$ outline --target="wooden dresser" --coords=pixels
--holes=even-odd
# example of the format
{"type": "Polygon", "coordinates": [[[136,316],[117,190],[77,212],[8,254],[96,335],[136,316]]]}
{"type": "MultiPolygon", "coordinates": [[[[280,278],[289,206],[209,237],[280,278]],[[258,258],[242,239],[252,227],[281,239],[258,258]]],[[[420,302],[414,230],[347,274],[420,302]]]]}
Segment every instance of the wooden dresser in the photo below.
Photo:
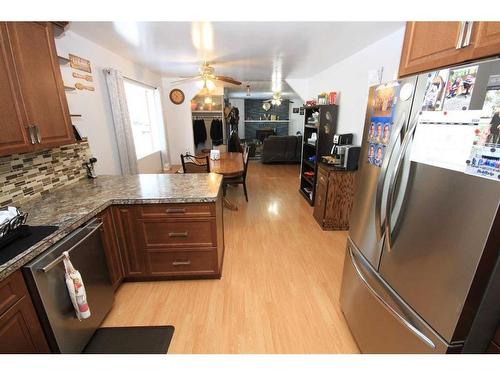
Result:
{"type": "Polygon", "coordinates": [[[349,218],[353,203],[355,171],[348,171],[342,170],[320,163],[318,170],[318,176],[316,184],[316,196],[313,215],[323,230],[349,230],[349,218]]]}

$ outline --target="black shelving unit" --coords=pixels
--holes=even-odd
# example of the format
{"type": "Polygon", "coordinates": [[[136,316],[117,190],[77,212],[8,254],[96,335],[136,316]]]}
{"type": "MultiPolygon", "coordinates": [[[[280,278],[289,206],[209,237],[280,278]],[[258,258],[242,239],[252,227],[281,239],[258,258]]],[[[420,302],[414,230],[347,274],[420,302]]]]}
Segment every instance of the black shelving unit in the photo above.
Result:
{"type": "Polygon", "coordinates": [[[318,170],[317,163],[321,160],[321,156],[330,155],[331,149],[333,145],[333,136],[336,131],[338,112],[338,105],[319,105],[305,107],[302,154],[300,186],[299,191],[312,207],[314,205],[316,181],[318,170]],[[307,142],[313,132],[317,134],[317,141],[313,144],[307,142]],[[319,111],[318,122],[314,124],[311,120],[312,114],[319,111]],[[314,172],[313,177],[308,177],[303,174],[308,171],[314,172]],[[308,159],[313,156],[316,157],[314,161],[308,159]]]}

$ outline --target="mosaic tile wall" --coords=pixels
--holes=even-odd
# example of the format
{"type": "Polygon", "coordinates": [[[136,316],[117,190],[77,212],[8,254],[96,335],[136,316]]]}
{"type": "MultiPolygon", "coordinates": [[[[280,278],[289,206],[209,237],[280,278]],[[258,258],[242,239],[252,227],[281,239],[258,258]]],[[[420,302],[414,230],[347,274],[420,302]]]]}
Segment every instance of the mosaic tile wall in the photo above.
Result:
{"type": "Polygon", "coordinates": [[[88,142],[81,142],[52,149],[42,150],[32,153],[16,154],[0,157],[0,207],[20,204],[30,199],[41,196],[50,190],[58,187],[70,184],[86,177],[86,170],[83,164],[90,156],[90,152],[88,142]]]}

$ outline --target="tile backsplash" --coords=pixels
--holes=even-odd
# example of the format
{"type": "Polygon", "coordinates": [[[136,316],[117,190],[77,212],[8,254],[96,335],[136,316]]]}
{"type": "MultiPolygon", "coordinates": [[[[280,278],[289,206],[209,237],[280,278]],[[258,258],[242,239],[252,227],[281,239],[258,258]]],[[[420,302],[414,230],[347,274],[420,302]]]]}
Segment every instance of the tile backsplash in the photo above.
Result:
{"type": "Polygon", "coordinates": [[[16,154],[0,157],[0,207],[11,205],[15,206],[25,202],[30,199],[41,196],[45,193],[55,188],[70,184],[86,177],[86,170],[83,163],[90,157],[89,143],[85,141],[55,148],[37,151],[32,153],[16,154]]]}

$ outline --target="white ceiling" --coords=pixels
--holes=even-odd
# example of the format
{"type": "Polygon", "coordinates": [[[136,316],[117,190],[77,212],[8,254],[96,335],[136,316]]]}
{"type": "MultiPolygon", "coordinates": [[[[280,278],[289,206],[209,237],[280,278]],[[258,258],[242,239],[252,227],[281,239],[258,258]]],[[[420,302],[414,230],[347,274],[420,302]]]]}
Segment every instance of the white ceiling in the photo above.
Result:
{"type": "Polygon", "coordinates": [[[215,22],[208,25],[211,30],[213,49],[195,49],[192,38],[192,22],[71,22],[68,29],[114,52],[161,73],[166,76],[188,76],[197,74],[199,63],[205,58],[214,65],[216,74],[230,76],[243,82],[270,80],[274,67],[281,67],[282,78],[308,78],[381,38],[404,26],[404,22],[215,22]]]}

